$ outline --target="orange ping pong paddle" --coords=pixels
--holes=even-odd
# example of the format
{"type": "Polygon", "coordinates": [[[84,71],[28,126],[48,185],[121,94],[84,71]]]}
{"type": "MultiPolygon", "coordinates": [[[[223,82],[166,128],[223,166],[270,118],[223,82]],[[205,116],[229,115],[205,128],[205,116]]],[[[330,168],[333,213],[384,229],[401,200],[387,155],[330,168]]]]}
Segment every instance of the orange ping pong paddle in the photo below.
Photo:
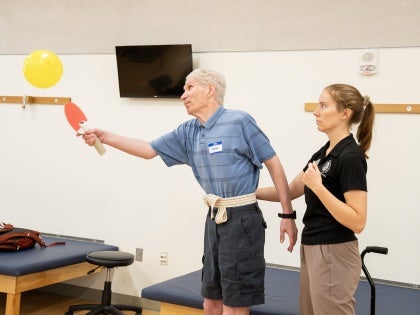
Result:
{"type": "MultiPolygon", "coordinates": [[[[79,134],[84,134],[87,129],[88,129],[87,124],[87,118],[81,109],[75,104],[71,102],[67,102],[64,107],[65,114],[68,121],[72,128],[79,134]]],[[[102,155],[106,152],[105,148],[97,137],[94,146],[98,153],[102,155]]]]}

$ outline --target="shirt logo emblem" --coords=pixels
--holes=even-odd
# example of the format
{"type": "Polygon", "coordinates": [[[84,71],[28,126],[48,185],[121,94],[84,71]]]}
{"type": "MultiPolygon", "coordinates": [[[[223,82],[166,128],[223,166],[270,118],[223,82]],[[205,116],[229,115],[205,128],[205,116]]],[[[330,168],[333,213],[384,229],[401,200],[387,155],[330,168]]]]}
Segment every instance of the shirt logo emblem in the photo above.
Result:
{"type": "Polygon", "coordinates": [[[328,173],[328,172],[331,168],[331,164],[332,164],[331,160],[329,160],[323,164],[320,170],[322,175],[324,175],[328,173]]]}

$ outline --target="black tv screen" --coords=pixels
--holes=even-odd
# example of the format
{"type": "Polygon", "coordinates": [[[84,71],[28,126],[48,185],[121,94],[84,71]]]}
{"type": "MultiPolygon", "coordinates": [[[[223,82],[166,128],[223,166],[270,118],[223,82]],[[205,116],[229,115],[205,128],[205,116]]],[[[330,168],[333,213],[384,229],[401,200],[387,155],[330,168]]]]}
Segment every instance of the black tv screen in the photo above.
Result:
{"type": "Polygon", "coordinates": [[[193,65],[192,60],[192,48],[190,44],[180,44],[176,45],[152,45],[130,46],[116,46],[116,56],[118,73],[120,97],[143,98],[158,97],[177,98],[182,95],[185,82],[185,78],[192,70],[193,65]]]}

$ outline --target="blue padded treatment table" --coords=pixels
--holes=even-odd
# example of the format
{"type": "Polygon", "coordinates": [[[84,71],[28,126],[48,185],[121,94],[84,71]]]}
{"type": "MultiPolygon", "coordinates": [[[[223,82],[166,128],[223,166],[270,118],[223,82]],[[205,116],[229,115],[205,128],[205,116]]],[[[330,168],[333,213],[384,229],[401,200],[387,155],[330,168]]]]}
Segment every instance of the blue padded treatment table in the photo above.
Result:
{"type": "Polygon", "coordinates": [[[37,243],[34,248],[13,252],[6,252],[0,251],[0,291],[7,294],[5,315],[18,315],[20,310],[20,301],[22,292],[56,283],[65,281],[83,276],[96,267],[86,261],[86,256],[90,251],[105,250],[118,250],[117,246],[109,245],[101,243],[88,241],[54,237],[42,236],[45,243],[47,245],[60,241],[64,241],[66,245],[58,245],[44,248],[40,248],[37,243]]]}
{"type": "MultiPolygon", "coordinates": [[[[141,293],[142,298],[161,302],[161,315],[184,314],[203,314],[202,309],[203,298],[200,296],[201,280],[201,269],[200,270],[178,277],[144,288],[141,293]],[[177,305],[182,306],[179,311],[176,307],[177,305]]],[[[250,315],[299,315],[298,297],[299,293],[299,272],[297,271],[276,268],[266,267],[265,288],[266,300],[265,304],[251,307],[250,315]]],[[[416,314],[420,309],[420,290],[401,287],[385,284],[380,284],[376,283],[376,314],[385,315],[408,315],[416,314]]],[[[355,296],[356,300],[356,315],[370,314],[370,305],[371,293],[369,283],[361,280],[355,296]]]]}

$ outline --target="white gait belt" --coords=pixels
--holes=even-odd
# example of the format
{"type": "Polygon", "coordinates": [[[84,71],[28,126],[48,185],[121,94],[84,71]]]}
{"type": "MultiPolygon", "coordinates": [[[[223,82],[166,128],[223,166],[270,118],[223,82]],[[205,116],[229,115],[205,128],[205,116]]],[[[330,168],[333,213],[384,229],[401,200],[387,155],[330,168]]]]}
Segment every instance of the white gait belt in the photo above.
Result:
{"type": "Polygon", "coordinates": [[[205,205],[211,208],[210,215],[211,219],[215,220],[216,224],[218,224],[226,222],[228,218],[226,208],[229,207],[236,207],[256,203],[257,201],[255,192],[250,194],[233,197],[223,198],[213,194],[208,194],[203,197],[205,205]],[[213,208],[217,206],[217,212],[214,216],[213,208]]]}

